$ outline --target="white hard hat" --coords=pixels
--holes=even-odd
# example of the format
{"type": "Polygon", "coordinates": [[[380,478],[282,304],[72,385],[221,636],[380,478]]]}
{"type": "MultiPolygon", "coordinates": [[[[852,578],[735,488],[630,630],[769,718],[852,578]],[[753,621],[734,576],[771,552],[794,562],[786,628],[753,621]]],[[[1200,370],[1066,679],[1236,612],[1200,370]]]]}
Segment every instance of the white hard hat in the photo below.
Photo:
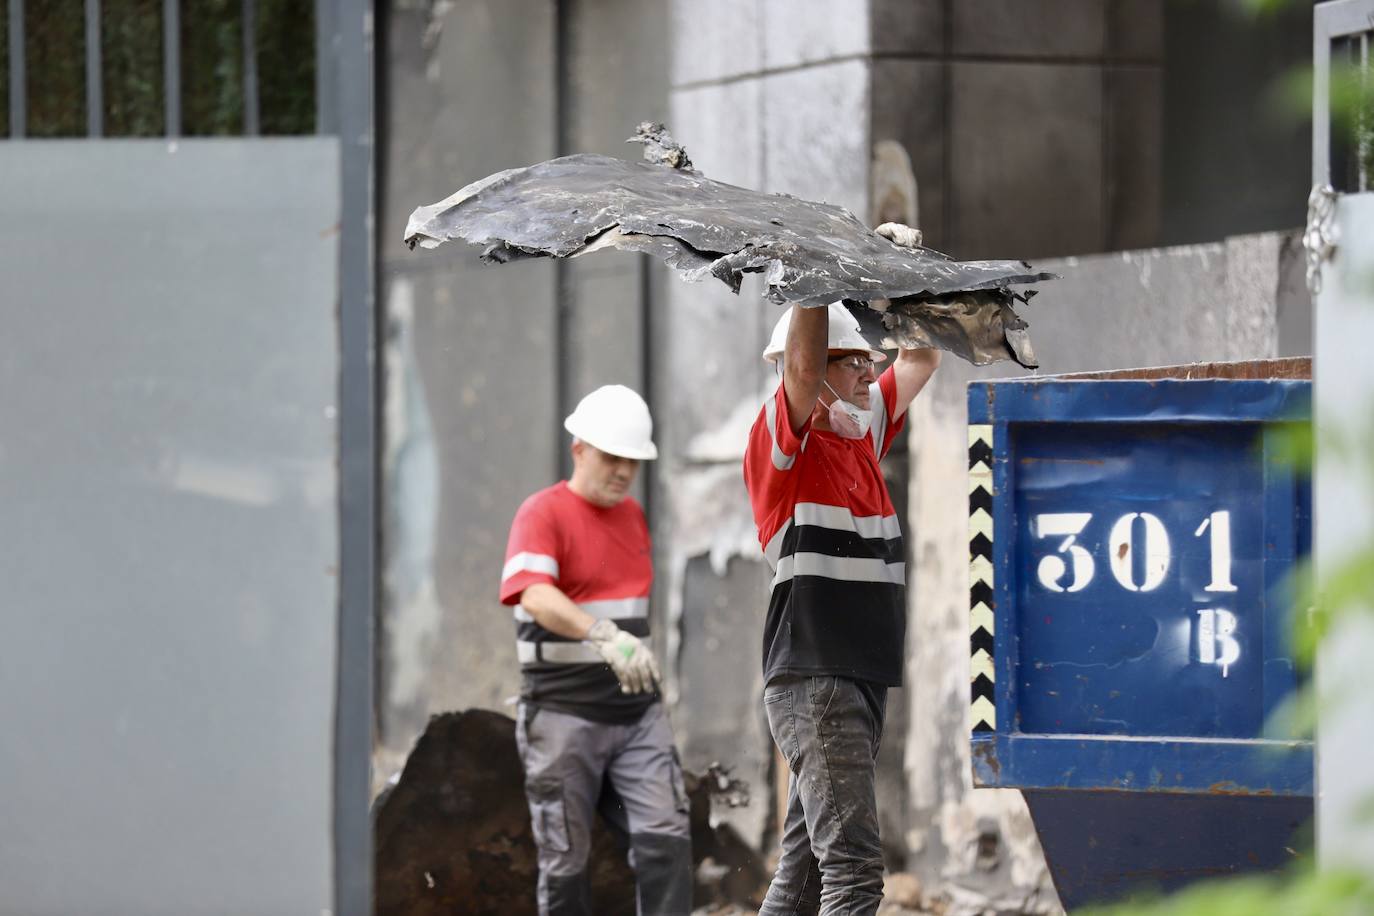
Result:
{"type": "MultiPolygon", "coordinates": [[[[861,334],[858,321],[841,301],[828,304],[828,337],[827,350],[854,350],[867,351],[875,363],[887,359],[881,351],[875,350],[861,334]]],[[[775,325],[762,357],[766,361],[774,363],[784,354],[792,310],[789,306],[775,325]]]]}
{"type": "Polygon", "coordinates": [[[647,404],[634,390],[621,385],[605,385],[584,396],[574,410],[564,421],[564,426],[573,436],[604,452],[621,457],[639,460],[651,460],[657,458],[657,450],[652,440],[652,421],[647,404]]]}

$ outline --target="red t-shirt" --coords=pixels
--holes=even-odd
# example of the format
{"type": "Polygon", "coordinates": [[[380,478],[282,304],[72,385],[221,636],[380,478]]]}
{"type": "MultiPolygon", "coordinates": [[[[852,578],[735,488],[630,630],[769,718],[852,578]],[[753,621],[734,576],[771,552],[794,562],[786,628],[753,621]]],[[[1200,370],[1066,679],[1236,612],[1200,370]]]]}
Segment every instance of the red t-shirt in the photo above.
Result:
{"type": "Polygon", "coordinates": [[[608,508],[595,505],[574,493],[564,481],[530,495],[518,510],[511,527],[500,587],[500,601],[514,608],[518,655],[522,671],[522,699],[531,704],[603,722],[634,722],[658,697],[656,693],[623,694],[615,675],[590,645],[552,633],[537,624],[518,602],[525,589],[536,583],[551,583],[592,616],[613,619],[619,627],[643,639],[649,636],[648,602],[652,583],[651,544],[643,510],[632,497],[608,508]]]}
{"type": "Polygon", "coordinates": [[[852,440],[813,428],[809,417],[798,433],[790,429],[784,384],[764,406],[752,429],[743,468],[761,546],[774,574],[764,636],[763,659],[765,682],[780,674],[839,675],[891,686],[901,685],[905,631],[905,565],[900,526],[878,463],[904,425],[905,414],[895,419],[896,381],[891,367],[870,388],[874,418],[868,436],[852,440]]]}

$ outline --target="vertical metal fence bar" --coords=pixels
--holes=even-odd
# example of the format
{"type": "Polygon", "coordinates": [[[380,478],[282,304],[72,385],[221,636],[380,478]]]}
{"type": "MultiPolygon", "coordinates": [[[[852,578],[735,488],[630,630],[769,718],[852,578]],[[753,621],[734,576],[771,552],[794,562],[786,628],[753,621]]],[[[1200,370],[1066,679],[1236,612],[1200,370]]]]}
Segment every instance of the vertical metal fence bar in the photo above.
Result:
{"type": "MultiPolygon", "coordinates": [[[[378,489],[377,400],[381,362],[377,357],[374,218],[373,0],[340,0],[331,14],[329,30],[318,30],[317,71],[329,71],[328,84],[333,87],[332,104],[321,98],[321,123],[332,124],[340,142],[341,215],[338,248],[339,280],[339,520],[340,524],[337,693],[334,741],[334,913],[338,916],[367,916],[371,911],[373,876],[372,838],[369,811],[373,707],[373,630],[378,597],[377,564],[378,489]]],[[[317,0],[316,12],[335,3],[317,0]]]]}
{"type": "Polygon", "coordinates": [[[1370,86],[1369,73],[1369,32],[1362,32],[1359,37],[1360,102],[1358,111],[1356,128],[1357,134],[1357,166],[1358,190],[1362,193],[1368,191],[1368,171],[1366,165],[1369,160],[1370,148],[1369,132],[1371,127],[1367,110],[1370,86]]]}
{"type": "Polygon", "coordinates": [[[257,60],[256,47],[256,0],[242,0],[243,97],[244,111],[244,135],[252,137],[260,133],[257,60]]]}
{"type": "Polygon", "coordinates": [[[179,0],[163,0],[163,45],[165,99],[165,119],[166,137],[179,137],[182,130],[181,112],[180,53],[180,19],[179,0]]]}
{"type": "Polygon", "coordinates": [[[10,124],[9,135],[11,139],[22,139],[26,133],[26,96],[24,42],[24,0],[9,0],[8,7],[9,96],[9,116],[10,124]]]}
{"type": "Polygon", "coordinates": [[[1330,138],[1330,95],[1329,83],[1331,52],[1331,33],[1319,7],[1314,17],[1313,62],[1312,185],[1332,184],[1330,138]]]}
{"type": "Polygon", "coordinates": [[[335,54],[339,31],[337,25],[337,0],[315,0],[316,68],[316,133],[324,135],[338,134],[339,129],[339,80],[335,54]]]}
{"type": "Polygon", "coordinates": [[[103,133],[103,86],[101,24],[101,0],[85,0],[86,78],[87,129],[88,137],[101,137],[103,133]]]}

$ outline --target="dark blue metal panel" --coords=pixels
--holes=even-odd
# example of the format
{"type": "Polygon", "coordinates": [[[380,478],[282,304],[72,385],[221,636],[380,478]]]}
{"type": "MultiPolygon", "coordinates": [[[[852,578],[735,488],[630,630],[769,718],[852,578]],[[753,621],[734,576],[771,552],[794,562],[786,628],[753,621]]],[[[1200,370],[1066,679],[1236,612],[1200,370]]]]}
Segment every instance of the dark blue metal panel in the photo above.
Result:
{"type": "Polygon", "coordinates": [[[1263,613],[1263,477],[1256,431],[1250,424],[1200,427],[1153,423],[1097,425],[1066,433],[1059,424],[1026,424],[1015,428],[1009,465],[1015,476],[1012,511],[1018,520],[1007,557],[1017,575],[1009,579],[1018,625],[1017,727],[1020,732],[1046,734],[1161,735],[1239,738],[1258,736],[1265,716],[1259,684],[1263,644],[1259,615],[1263,613]],[[1233,605],[1234,595],[1255,596],[1232,636],[1240,652],[1233,665],[1199,664],[1197,610],[1233,605]],[[1233,594],[1208,594],[1209,539],[1192,534],[1216,510],[1230,511],[1233,594]],[[1068,551],[1083,551],[1067,558],[1055,547],[1067,538],[1060,533],[1035,538],[1036,521],[1067,517],[1085,518],[1068,551]],[[1128,551],[1122,568],[1112,568],[1110,535],[1121,528],[1123,518],[1130,531],[1116,549],[1128,551]],[[1036,566],[1048,562],[1066,568],[1053,578],[1036,566]],[[1148,568],[1145,545],[1161,551],[1154,569],[1148,568]],[[1159,519],[1154,531],[1147,530],[1145,519],[1159,519]]]}
{"type": "Polygon", "coordinates": [[[999,734],[974,740],[972,757],[975,786],[1078,790],[1106,789],[1158,793],[1196,793],[1232,796],[1312,796],[1312,748],[1307,741],[1178,739],[1174,737],[1132,738],[999,734]]]}
{"type": "Polygon", "coordinates": [[[1286,644],[1287,579],[1311,538],[1308,485],[1273,457],[1273,428],[1278,422],[1307,420],[1310,382],[1242,380],[1072,381],[975,382],[969,389],[970,423],[992,426],[995,724],[972,739],[977,785],[1196,793],[1309,795],[1312,787],[1311,744],[1266,736],[1265,720],[1296,686],[1297,675],[1286,644]]]}
{"type": "Polygon", "coordinates": [[[1063,906],[1070,911],[1091,903],[1104,903],[1143,891],[1172,891],[1195,880],[1278,868],[1292,861],[1304,844],[1296,838],[1312,819],[1312,800],[1301,798],[1228,798],[1192,795],[1162,796],[1117,792],[1024,792],[1063,906]]]}

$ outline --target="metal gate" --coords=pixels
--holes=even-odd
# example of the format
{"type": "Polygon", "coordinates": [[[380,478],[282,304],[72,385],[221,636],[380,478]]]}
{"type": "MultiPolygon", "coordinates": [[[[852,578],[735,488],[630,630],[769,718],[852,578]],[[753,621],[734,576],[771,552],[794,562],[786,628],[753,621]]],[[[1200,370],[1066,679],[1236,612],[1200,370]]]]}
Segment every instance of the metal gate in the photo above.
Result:
{"type": "Polygon", "coordinates": [[[0,684],[29,698],[5,712],[0,768],[18,777],[0,796],[0,814],[22,841],[0,850],[7,904],[29,912],[370,911],[372,867],[369,819],[377,474],[373,213],[372,0],[317,0],[312,4],[162,0],[50,4],[9,0],[0,16],[0,177],[0,236],[7,281],[0,308],[7,329],[0,347],[0,484],[6,507],[0,526],[10,556],[0,567],[10,601],[0,633],[8,651],[0,684]],[[261,52],[264,16],[290,15],[306,32],[276,46],[276,62],[313,77],[313,109],[286,126],[273,118],[272,71],[261,52]],[[232,76],[202,70],[182,48],[197,16],[232,16],[234,38],[214,38],[235,61],[232,76]],[[139,129],[129,129],[109,102],[130,81],[112,77],[137,57],[139,97],[161,99],[139,129]],[[206,127],[192,122],[188,72],[214,91],[234,95],[233,115],[206,127]],[[66,96],[53,101],[56,70],[66,75],[66,96]],[[272,556],[312,562],[278,565],[272,556]]]}

